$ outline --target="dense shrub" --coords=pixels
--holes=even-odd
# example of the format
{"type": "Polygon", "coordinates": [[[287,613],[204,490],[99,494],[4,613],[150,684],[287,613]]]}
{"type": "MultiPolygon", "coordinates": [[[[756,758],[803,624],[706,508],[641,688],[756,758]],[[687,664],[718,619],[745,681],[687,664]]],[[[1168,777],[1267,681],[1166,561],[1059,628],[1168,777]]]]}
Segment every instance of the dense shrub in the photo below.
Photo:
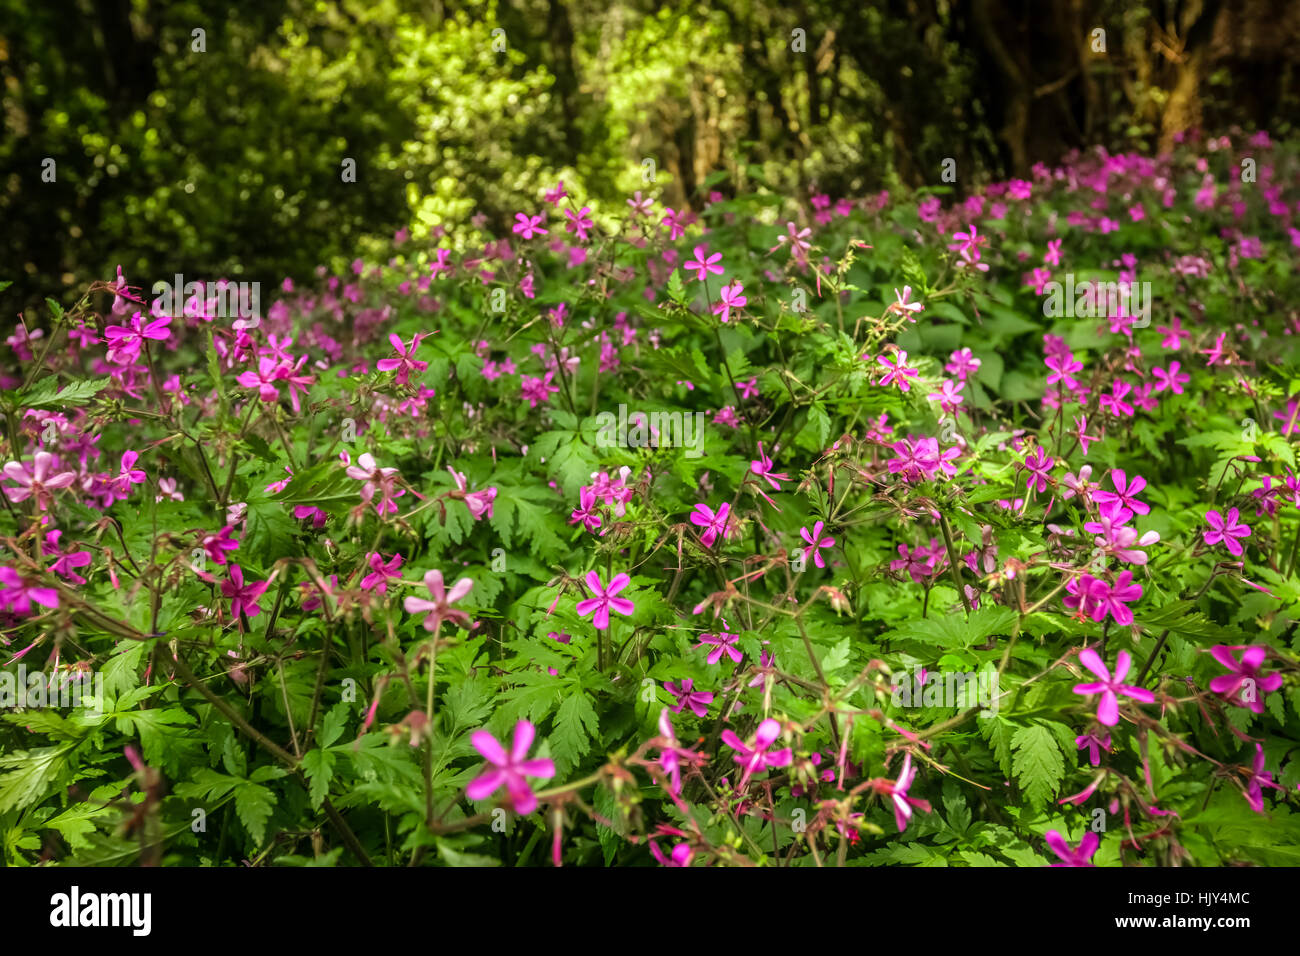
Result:
{"type": "Polygon", "coordinates": [[[215,282],[178,308],[117,275],[65,312],[56,305],[7,339],[20,371],[2,384],[8,455],[0,594],[7,661],[61,684],[80,671],[103,677],[103,707],[10,709],[0,725],[0,819],[7,862],[342,863],[1007,865],[1293,863],[1300,843],[1296,633],[1300,484],[1293,471],[1300,373],[1295,350],[1300,169],[1295,150],[1258,135],[1183,144],[1170,158],[1088,153],[948,206],[940,197],[716,195],[697,221],[646,196],[594,224],[584,198],[553,185],[519,211],[512,231],[464,254],[398,233],[384,261],[285,282],[264,315],[239,317],[215,282]],[[1117,302],[1080,294],[1088,281],[1143,292],[1117,302]]]}

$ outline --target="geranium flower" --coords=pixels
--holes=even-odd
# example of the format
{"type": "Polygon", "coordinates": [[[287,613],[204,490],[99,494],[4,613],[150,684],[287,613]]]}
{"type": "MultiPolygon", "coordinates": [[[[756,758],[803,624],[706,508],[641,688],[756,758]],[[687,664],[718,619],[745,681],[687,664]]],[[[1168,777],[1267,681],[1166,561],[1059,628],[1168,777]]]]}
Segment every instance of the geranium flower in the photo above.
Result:
{"type": "Polygon", "coordinates": [[[734,663],[740,663],[743,658],[743,654],[737,646],[739,635],[721,631],[717,635],[707,634],[702,634],[700,640],[695,647],[710,646],[714,648],[707,656],[707,662],[712,665],[718,663],[724,653],[731,658],[734,663]]]}
{"type": "Polygon", "coordinates": [[[1263,698],[1266,693],[1278,690],[1284,682],[1281,674],[1277,673],[1262,677],[1259,672],[1267,653],[1267,648],[1261,645],[1243,646],[1217,645],[1210,650],[1211,655],[1231,673],[1213,678],[1209,685],[1211,690],[1230,699],[1238,706],[1246,707],[1256,714],[1262,714],[1264,710],[1263,698]],[[1233,651],[1241,651],[1240,662],[1233,656],[1233,651]]]}
{"type": "Polygon", "coordinates": [[[1121,683],[1131,667],[1131,658],[1127,651],[1122,650],[1117,654],[1115,675],[1113,677],[1095,650],[1088,648],[1079,653],[1079,661],[1102,680],[1096,682],[1076,685],[1073,689],[1074,693],[1082,695],[1102,694],[1097,711],[1097,720],[1105,726],[1112,727],[1118,723],[1118,695],[1126,696],[1141,702],[1152,703],[1155,698],[1151,692],[1142,688],[1121,683]]]}
{"type": "Polygon", "coordinates": [[[835,544],[835,539],[829,536],[823,537],[824,522],[818,520],[814,525],[811,535],[806,527],[801,528],[801,537],[809,545],[815,566],[819,568],[825,568],[825,561],[821,553],[821,548],[829,548],[835,544]]]}
{"type": "Polygon", "coordinates": [[[251,618],[259,615],[261,610],[258,601],[260,597],[269,587],[269,581],[245,583],[241,566],[231,564],[229,568],[229,578],[220,585],[221,592],[231,603],[231,613],[237,619],[242,613],[251,618]]]}
{"type": "Polygon", "coordinates": [[[400,337],[395,333],[389,334],[389,340],[397,354],[397,358],[379,359],[375,365],[379,371],[397,371],[395,382],[402,385],[409,385],[409,377],[412,372],[423,372],[428,366],[428,362],[417,360],[413,358],[423,334],[417,332],[413,337],[409,347],[405,346],[400,337]]]}
{"type": "Polygon", "coordinates": [[[1239,511],[1236,507],[1228,509],[1226,517],[1216,510],[1209,510],[1205,516],[1211,530],[1202,534],[1206,545],[1223,544],[1233,556],[1243,555],[1244,549],[1237,539],[1251,536],[1251,530],[1244,522],[1239,521],[1239,511]]]}
{"type": "Polygon", "coordinates": [[[712,547],[720,533],[725,541],[729,536],[729,516],[730,504],[723,502],[716,512],[704,503],[697,503],[689,517],[691,523],[704,529],[700,535],[701,543],[706,547],[712,547]]]}
{"type": "Polygon", "coordinates": [[[751,775],[769,768],[779,768],[789,765],[792,759],[792,751],[789,747],[774,751],[769,749],[781,733],[781,726],[779,722],[769,718],[758,725],[753,745],[747,745],[730,729],[722,731],[721,740],[738,753],[733,759],[745,769],[738,789],[744,789],[751,775]]]}
{"type": "Polygon", "coordinates": [[[631,580],[627,573],[619,573],[611,579],[607,588],[602,583],[598,573],[593,570],[586,573],[585,582],[595,597],[578,602],[575,609],[581,617],[594,612],[593,625],[597,630],[606,630],[609,626],[611,609],[622,615],[631,615],[635,609],[634,603],[630,600],[613,596],[627,587],[631,580]]]}
{"type": "Polygon", "coordinates": [[[47,510],[53,501],[52,491],[68,487],[77,479],[77,473],[69,470],[55,474],[50,474],[55,468],[55,458],[50,452],[37,451],[30,468],[20,461],[12,461],[5,464],[3,470],[5,476],[15,483],[18,487],[5,487],[4,491],[11,501],[19,502],[34,496],[39,510],[47,510]]]}
{"type": "Polygon", "coordinates": [[[469,783],[465,794],[472,800],[485,800],[504,785],[516,814],[524,815],[531,813],[536,809],[538,801],[525,777],[549,779],[556,775],[554,763],[550,759],[540,758],[528,759],[527,755],[535,736],[535,726],[525,719],[520,719],[515,728],[511,749],[508,753],[490,732],[482,729],[471,734],[471,743],[488,762],[489,768],[469,783]]]}
{"type": "Polygon", "coordinates": [[[674,713],[680,713],[684,707],[689,707],[696,716],[703,717],[707,714],[708,706],[713,700],[715,695],[710,692],[694,691],[693,686],[693,680],[685,677],[678,685],[671,682],[665,682],[665,689],[677,699],[675,705],[670,708],[674,713]]]}
{"type": "Polygon", "coordinates": [[[1067,842],[1064,836],[1056,830],[1045,833],[1045,841],[1062,862],[1051,864],[1052,867],[1066,866],[1071,867],[1090,867],[1095,866],[1090,861],[1100,844],[1100,837],[1096,833],[1089,831],[1084,834],[1077,848],[1072,848],[1067,842]]]}
{"type": "Polygon", "coordinates": [[[443,620],[447,620],[467,630],[470,624],[470,616],[465,612],[450,606],[469,594],[473,586],[473,581],[466,576],[458,580],[449,591],[445,590],[443,575],[440,570],[434,569],[425,573],[423,581],[433,600],[421,598],[416,596],[407,596],[402,603],[406,612],[414,614],[428,612],[423,622],[425,629],[431,631],[437,630],[443,620]]]}

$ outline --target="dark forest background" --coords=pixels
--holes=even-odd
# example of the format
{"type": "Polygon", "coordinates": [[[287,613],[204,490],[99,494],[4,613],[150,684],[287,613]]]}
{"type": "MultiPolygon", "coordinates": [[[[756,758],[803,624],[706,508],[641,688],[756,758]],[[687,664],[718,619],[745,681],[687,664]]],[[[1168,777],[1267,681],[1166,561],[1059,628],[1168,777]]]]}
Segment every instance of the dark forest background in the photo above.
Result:
{"type": "Polygon", "coordinates": [[[1157,151],[1188,130],[1268,129],[1277,139],[1293,135],[1300,99],[1295,68],[1300,42],[1300,0],[899,0],[787,3],[740,0],[664,3],[594,0],[491,0],[458,4],[408,0],[0,0],[0,69],[5,134],[0,144],[0,279],[15,280],[0,304],[9,317],[40,295],[68,301],[88,279],[109,278],[119,262],[135,285],[180,273],[279,280],[341,257],[354,258],[409,223],[417,240],[446,224],[459,245],[482,239],[466,220],[501,234],[518,210],[536,211],[541,192],[559,180],[599,212],[618,209],[638,188],[675,208],[696,206],[707,190],[855,196],[870,190],[939,185],[943,160],[956,160],[958,193],[1086,146],[1157,151]],[[343,182],[344,160],[356,161],[356,182],[343,182]],[[52,158],[55,181],[42,180],[52,158]]]}

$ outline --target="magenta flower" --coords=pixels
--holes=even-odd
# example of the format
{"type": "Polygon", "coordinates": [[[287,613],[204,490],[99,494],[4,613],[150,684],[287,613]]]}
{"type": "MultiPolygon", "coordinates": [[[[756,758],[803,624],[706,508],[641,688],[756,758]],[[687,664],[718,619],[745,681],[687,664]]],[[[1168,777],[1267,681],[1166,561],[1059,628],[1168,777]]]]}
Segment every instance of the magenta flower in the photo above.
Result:
{"type": "Polygon", "coordinates": [[[142,470],[133,468],[139,457],[138,453],[134,451],[125,451],[121,458],[119,474],[110,479],[109,484],[111,490],[114,494],[124,498],[129,496],[131,485],[146,482],[146,473],[142,470]]]}
{"type": "Polygon", "coordinates": [[[1238,508],[1229,508],[1226,517],[1216,510],[1208,511],[1205,516],[1211,530],[1202,534],[1207,545],[1222,543],[1233,556],[1243,555],[1244,548],[1236,539],[1250,536],[1251,530],[1244,522],[1240,522],[1238,508]]]}
{"type": "Polygon", "coordinates": [[[0,566],[0,608],[13,614],[25,616],[32,614],[32,604],[36,603],[49,608],[59,607],[58,593],[56,589],[32,584],[15,570],[5,566],[0,566]]]}
{"type": "Polygon", "coordinates": [[[911,760],[911,754],[907,752],[898,779],[888,787],[895,814],[896,822],[899,832],[904,831],[913,813],[913,808],[918,808],[931,813],[931,807],[928,801],[908,796],[908,791],[915,779],[917,771],[911,760]]]}
{"type": "Polygon", "coordinates": [[[266,402],[274,402],[279,399],[278,382],[283,379],[281,364],[274,357],[261,357],[258,362],[258,367],[256,372],[250,370],[242,373],[236,378],[237,383],[247,388],[253,388],[258,390],[261,401],[266,402]]]}
{"type": "Polygon", "coordinates": [[[720,320],[725,323],[729,321],[731,310],[744,307],[747,303],[742,284],[738,281],[731,285],[726,285],[721,288],[719,295],[720,301],[714,305],[712,310],[714,314],[720,314],[720,320]]]}
{"type": "Polygon", "coordinates": [[[1102,694],[1097,711],[1097,720],[1108,728],[1118,724],[1118,694],[1146,703],[1154,702],[1154,696],[1149,690],[1121,683],[1131,668],[1131,658],[1127,651],[1122,650],[1117,654],[1116,671],[1113,677],[1095,650],[1088,648],[1079,653],[1079,661],[1102,680],[1096,682],[1076,685],[1073,689],[1074,693],[1082,695],[1102,694]]]}
{"type": "Polygon", "coordinates": [[[231,603],[231,614],[237,618],[243,613],[251,618],[259,615],[261,610],[258,601],[260,597],[269,587],[269,582],[265,581],[245,584],[241,566],[231,564],[229,568],[229,579],[221,583],[221,592],[231,603]]]}
{"type": "Polygon", "coordinates": [[[47,451],[37,451],[29,468],[20,461],[12,461],[5,464],[3,470],[5,476],[16,483],[17,487],[5,486],[4,490],[10,500],[18,502],[34,496],[39,510],[47,510],[53,499],[51,491],[69,487],[78,476],[73,470],[51,475],[55,467],[55,457],[47,451]]]}
{"type": "Polygon", "coordinates": [[[1090,831],[1085,833],[1077,848],[1072,848],[1060,832],[1053,830],[1044,834],[1047,844],[1062,862],[1050,865],[1054,867],[1064,866],[1071,867],[1088,867],[1095,866],[1090,861],[1100,844],[1100,837],[1095,833],[1090,831]]]}
{"type": "Polygon", "coordinates": [[[570,524],[581,524],[589,532],[594,533],[601,525],[602,519],[597,510],[598,503],[594,488],[590,486],[581,486],[580,491],[580,498],[579,507],[571,513],[570,524]]]}
{"type": "Polygon", "coordinates": [[[1101,752],[1109,751],[1111,746],[1111,735],[1100,737],[1095,734],[1090,733],[1085,735],[1076,736],[1076,747],[1081,750],[1087,747],[1089,751],[1090,762],[1093,767],[1099,766],[1101,752]]]}
{"type": "Polygon", "coordinates": [[[1030,491],[1045,492],[1051,480],[1050,472],[1055,463],[1054,459],[1048,456],[1041,447],[1036,447],[1031,455],[1027,456],[1023,466],[1029,473],[1027,480],[1027,487],[1030,491]]]}
{"type": "Polygon", "coordinates": [[[1168,370],[1158,367],[1153,368],[1153,374],[1157,381],[1156,392],[1171,390],[1176,396],[1184,393],[1183,386],[1190,381],[1190,375],[1180,373],[1180,363],[1176,361],[1171,361],[1168,370]]]}
{"type": "Polygon", "coordinates": [[[1134,497],[1146,487],[1147,483],[1143,477],[1136,475],[1129,479],[1123,469],[1110,469],[1109,478],[1115,490],[1113,492],[1101,490],[1093,493],[1093,499],[1100,504],[1116,503],[1125,509],[1140,515],[1147,515],[1151,507],[1134,497]]]}
{"type": "Polygon", "coordinates": [[[544,235],[549,233],[540,225],[544,220],[542,215],[530,217],[523,213],[516,213],[514,217],[517,221],[512,228],[513,232],[520,235],[525,240],[531,240],[536,234],[544,235]]]}
{"type": "Polygon", "coordinates": [[[705,645],[715,648],[707,655],[707,662],[712,665],[717,663],[725,652],[736,664],[740,663],[743,658],[743,654],[737,646],[739,635],[723,631],[716,635],[702,634],[699,642],[695,645],[697,648],[705,645]]]}
{"type": "Polygon", "coordinates": [[[535,408],[541,403],[549,402],[550,395],[559,392],[559,387],[552,384],[554,372],[547,371],[544,377],[534,376],[521,376],[521,397],[529,402],[530,407],[535,408]]]}
{"type": "Polygon", "coordinates": [[[781,732],[781,726],[777,720],[769,718],[758,726],[753,745],[747,745],[731,730],[723,730],[721,737],[723,742],[738,753],[733,760],[745,769],[738,789],[744,789],[751,775],[769,768],[779,768],[789,765],[792,759],[792,752],[789,747],[774,751],[769,750],[781,732]]]}
{"type": "Polygon", "coordinates": [[[403,385],[409,385],[409,377],[412,372],[423,372],[428,366],[428,362],[417,360],[413,358],[423,334],[418,333],[413,336],[409,347],[405,346],[401,339],[396,333],[389,334],[389,340],[397,354],[397,358],[388,358],[377,361],[376,366],[378,370],[385,371],[398,370],[395,379],[396,383],[403,385]]]}
{"type": "Polygon", "coordinates": [[[704,503],[697,503],[689,517],[691,523],[704,529],[700,535],[701,543],[706,547],[712,547],[720,533],[725,541],[729,536],[729,503],[722,503],[716,513],[704,503]]]}
{"type": "Polygon", "coordinates": [[[723,255],[719,253],[708,254],[707,246],[696,246],[693,253],[696,259],[684,262],[684,269],[696,271],[696,281],[704,281],[710,273],[719,275],[723,273],[724,269],[720,263],[723,255]]]}
{"type": "Polygon", "coordinates": [[[511,749],[509,754],[490,732],[481,729],[471,734],[471,743],[488,762],[489,768],[469,783],[465,791],[470,800],[484,800],[505,785],[515,812],[524,816],[534,811],[538,801],[525,777],[549,779],[555,776],[556,771],[552,761],[544,758],[526,759],[535,736],[535,727],[528,721],[522,718],[515,727],[511,749]]]}
{"type": "Polygon", "coordinates": [[[411,614],[428,612],[423,622],[425,629],[431,631],[437,630],[443,620],[448,620],[464,629],[469,629],[470,619],[466,612],[452,608],[451,605],[468,595],[473,586],[473,581],[467,577],[457,580],[449,591],[445,590],[442,572],[436,569],[425,572],[424,582],[433,600],[408,595],[403,602],[404,609],[411,614]]]}
{"type": "Polygon", "coordinates": [[[1267,648],[1261,645],[1245,646],[1216,645],[1210,652],[1215,659],[1231,673],[1212,678],[1209,686],[1212,691],[1230,698],[1238,706],[1245,706],[1257,715],[1264,712],[1263,694],[1278,690],[1283,684],[1282,674],[1276,673],[1261,677],[1259,671],[1266,657],[1267,648]],[[1241,651],[1240,662],[1233,655],[1233,650],[1241,651]]]}
{"type": "Polygon", "coordinates": [[[1281,791],[1283,788],[1276,784],[1271,773],[1265,770],[1265,756],[1261,744],[1256,743],[1256,751],[1253,763],[1252,772],[1248,778],[1245,796],[1253,812],[1262,813],[1264,809],[1263,798],[1263,788],[1268,787],[1281,791]]]}
{"type": "Polygon", "coordinates": [[[611,579],[607,588],[602,584],[599,574],[594,570],[587,573],[585,580],[594,597],[580,602],[576,605],[576,611],[581,617],[593,612],[593,626],[598,630],[604,630],[609,627],[611,609],[622,615],[631,615],[635,609],[634,603],[628,599],[614,597],[630,583],[630,575],[621,572],[611,579]]]}
{"type": "Polygon", "coordinates": [[[707,714],[708,706],[713,700],[715,695],[710,692],[702,692],[693,690],[693,680],[685,677],[678,685],[671,682],[665,682],[665,689],[677,699],[675,705],[670,708],[673,713],[680,713],[684,707],[689,707],[696,716],[703,717],[707,714]]]}
{"type": "Polygon", "coordinates": [[[905,286],[901,294],[895,287],[896,302],[888,306],[886,312],[907,316],[911,321],[915,321],[914,314],[925,309],[921,303],[909,301],[912,291],[911,286],[905,286]]]}
{"type": "Polygon", "coordinates": [[[823,537],[824,522],[820,521],[815,522],[811,535],[806,527],[801,528],[801,537],[808,545],[811,550],[815,567],[822,568],[826,566],[821,552],[821,548],[829,548],[835,544],[835,539],[828,536],[823,537]]]}
{"type": "Polygon", "coordinates": [[[379,500],[375,505],[376,513],[381,516],[387,513],[394,513],[398,510],[393,499],[405,495],[405,490],[396,488],[395,484],[399,473],[397,468],[393,467],[380,468],[371,454],[367,453],[360,455],[356,465],[351,465],[346,468],[346,474],[353,479],[365,482],[359,494],[363,502],[370,502],[378,492],[379,500]]]}
{"type": "Polygon", "coordinates": [[[110,325],[105,328],[105,338],[108,348],[106,358],[112,363],[122,365],[133,365],[138,358],[144,339],[163,340],[169,338],[170,333],[167,327],[172,317],[164,316],[155,318],[146,324],[142,324],[140,312],[136,312],[131,318],[129,327],[110,325]]]}
{"type": "Polygon", "coordinates": [[[379,553],[373,553],[368,556],[368,562],[371,572],[361,580],[360,587],[364,590],[375,590],[382,594],[387,592],[387,584],[390,579],[400,580],[401,576],[398,570],[402,566],[403,559],[400,553],[395,553],[386,564],[379,553]]]}
{"type": "Polygon", "coordinates": [[[758,445],[758,458],[750,461],[750,472],[767,482],[773,490],[781,491],[780,480],[789,480],[789,475],[785,473],[774,473],[772,470],[774,466],[773,460],[764,453],[762,441],[758,445]]]}
{"type": "Polygon", "coordinates": [[[886,386],[896,382],[901,391],[906,392],[910,390],[911,379],[915,379],[918,374],[918,369],[906,367],[907,357],[907,351],[898,349],[893,363],[884,355],[877,356],[877,362],[888,370],[879,385],[886,386]]]}
{"type": "Polygon", "coordinates": [[[219,565],[225,565],[227,562],[225,553],[239,548],[239,543],[230,536],[234,525],[227,525],[215,533],[207,535],[202,539],[201,543],[209,558],[219,565]]]}
{"type": "Polygon", "coordinates": [[[89,566],[92,561],[92,554],[87,550],[72,551],[74,550],[62,551],[60,543],[62,531],[54,530],[46,533],[41,552],[46,556],[57,556],[55,561],[48,569],[75,584],[83,584],[88,583],[73,569],[89,566]]]}

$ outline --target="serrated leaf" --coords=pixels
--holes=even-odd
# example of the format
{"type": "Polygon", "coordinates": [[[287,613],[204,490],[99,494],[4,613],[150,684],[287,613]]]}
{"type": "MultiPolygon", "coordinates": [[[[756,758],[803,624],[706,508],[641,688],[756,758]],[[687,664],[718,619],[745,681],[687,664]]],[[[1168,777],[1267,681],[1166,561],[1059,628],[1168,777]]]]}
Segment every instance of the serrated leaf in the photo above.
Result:
{"type": "Polygon", "coordinates": [[[271,789],[257,784],[246,782],[236,790],[235,799],[236,812],[241,822],[249,832],[255,844],[259,846],[264,843],[266,834],[266,824],[270,817],[274,807],[275,799],[271,789]]]}
{"type": "Polygon", "coordinates": [[[1013,753],[1012,769],[1028,802],[1033,805],[1045,805],[1055,794],[1058,786],[1064,775],[1064,761],[1057,742],[1050,729],[1040,724],[1032,724],[1017,731],[1011,738],[1011,746],[1013,753]]]}

